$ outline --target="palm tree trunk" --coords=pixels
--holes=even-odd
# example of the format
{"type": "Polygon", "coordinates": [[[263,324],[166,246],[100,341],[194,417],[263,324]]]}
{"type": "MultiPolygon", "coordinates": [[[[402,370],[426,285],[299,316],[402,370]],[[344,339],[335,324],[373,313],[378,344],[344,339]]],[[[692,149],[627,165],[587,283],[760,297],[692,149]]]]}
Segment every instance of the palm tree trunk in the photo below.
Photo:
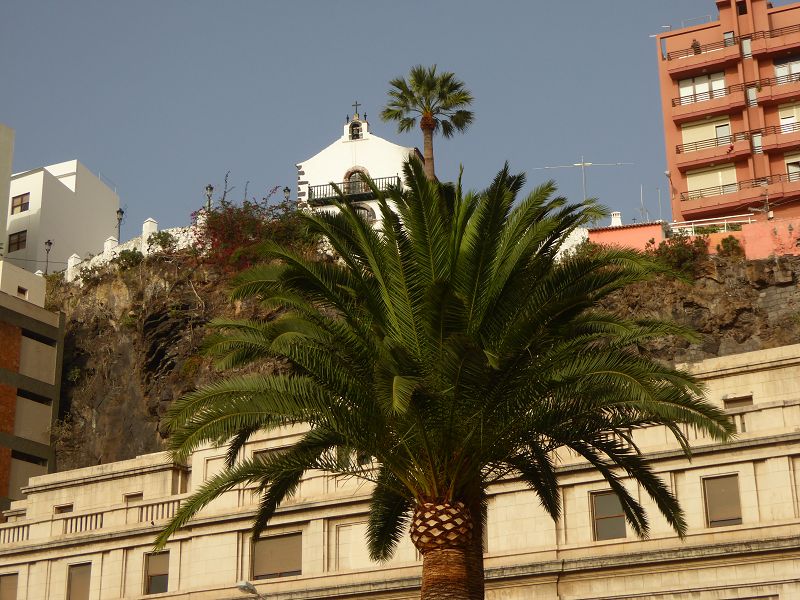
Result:
{"type": "Polygon", "coordinates": [[[468,551],[472,541],[472,531],[474,523],[470,510],[461,502],[422,502],[415,507],[410,530],[410,535],[413,543],[423,556],[421,600],[483,600],[473,596],[475,587],[471,580],[475,575],[475,568],[470,566],[468,551]]]}
{"type": "Polygon", "coordinates": [[[474,515],[473,522],[472,537],[465,550],[466,554],[468,585],[468,592],[470,600],[484,600],[485,594],[485,578],[483,558],[483,529],[485,525],[480,517],[482,510],[482,503],[479,501],[469,506],[471,515],[474,515]]]}
{"type": "Polygon", "coordinates": [[[432,117],[427,117],[423,116],[420,121],[420,126],[423,133],[423,146],[424,172],[429,180],[436,180],[434,161],[433,144],[433,133],[435,125],[432,117]]]}
{"type": "Polygon", "coordinates": [[[471,600],[466,549],[462,548],[428,550],[423,556],[421,600],[471,600]]]}

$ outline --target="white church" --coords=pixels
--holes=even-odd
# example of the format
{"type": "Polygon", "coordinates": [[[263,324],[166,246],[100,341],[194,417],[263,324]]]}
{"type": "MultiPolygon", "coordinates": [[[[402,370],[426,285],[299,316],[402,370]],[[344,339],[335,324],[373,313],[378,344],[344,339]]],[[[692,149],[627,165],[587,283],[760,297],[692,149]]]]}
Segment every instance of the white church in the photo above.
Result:
{"type": "Polygon", "coordinates": [[[339,199],[334,183],[345,196],[347,201],[363,212],[368,220],[377,224],[380,219],[380,212],[372,192],[362,179],[362,174],[369,176],[381,191],[391,186],[402,184],[402,164],[413,155],[423,161],[422,156],[418,149],[399,145],[377,136],[370,132],[366,113],[362,118],[358,111],[359,105],[356,101],[354,116],[347,118],[341,137],[315,155],[297,164],[298,173],[297,190],[298,204],[303,207],[327,210],[332,207],[332,202],[339,199]]]}

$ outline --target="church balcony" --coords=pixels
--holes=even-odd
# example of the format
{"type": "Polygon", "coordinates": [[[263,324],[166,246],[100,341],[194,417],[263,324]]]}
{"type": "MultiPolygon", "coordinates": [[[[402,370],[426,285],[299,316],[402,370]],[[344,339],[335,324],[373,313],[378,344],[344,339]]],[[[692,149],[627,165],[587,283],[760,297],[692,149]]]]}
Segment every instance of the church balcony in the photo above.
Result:
{"type": "MultiPolygon", "coordinates": [[[[345,182],[308,186],[308,202],[315,206],[329,204],[333,201],[355,202],[371,200],[375,198],[373,190],[363,181],[359,178],[345,182]]],[[[392,176],[373,179],[373,184],[378,191],[386,191],[393,187],[401,187],[401,182],[399,176],[392,176]]]]}

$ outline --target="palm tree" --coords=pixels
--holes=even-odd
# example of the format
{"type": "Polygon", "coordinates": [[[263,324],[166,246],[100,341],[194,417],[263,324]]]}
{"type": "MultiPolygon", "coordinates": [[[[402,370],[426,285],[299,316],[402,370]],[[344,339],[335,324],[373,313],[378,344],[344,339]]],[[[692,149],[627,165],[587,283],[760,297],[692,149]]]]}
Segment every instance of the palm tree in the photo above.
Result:
{"type": "Polygon", "coordinates": [[[461,132],[465,131],[474,119],[474,115],[468,108],[473,100],[471,93],[464,87],[464,83],[456,78],[453,72],[436,73],[436,65],[427,68],[418,64],[410,70],[408,81],[401,77],[390,80],[389,102],[380,115],[382,119],[388,121],[397,121],[399,132],[409,131],[415,127],[419,116],[419,126],[423,133],[423,149],[425,173],[430,180],[435,178],[433,143],[433,134],[440,131],[445,138],[450,138],[456,131],[461,132]]]}
{"type": "Polygon", "coordinates": [[[305,214],[309,228],[328,238],[342,260],[319,263],[268,243],[264,254],[274,261],[240,275],[233,298],[259,298],[266,306],[283,308],[280,316],[270,321],[221,321],[206,346],[223,369],[275,356],[290,362],[293,373],[234,376],[202,388],[175,402],[168,414],[171,450],[179,461],[203,443],[228,444],[228,468],[195,491],[156,540],[160,546],[212,499],[240,484],[255,484],[262,495],[252,533],[260,535],[281,502],[298,489],[305,471],[317,469],[372,481],[368,541],[372,559],[387,560],[406,529],[423,557],[422,598],[483,598],[481,538],[486,490],[493,482],[513,475],[528,484],[555,519],[561,512],[555,451],[568,447],[596,467],[619,498],[630,527],[642,537],[648,534],[647,514],[623,485],[619,469],[645,489],[677,533],[683,536],[687,524],[675,497],[637,451],[628,428],[665,425],[688,452],[688,444],[678,424],[686,423],[716,439],[727,439],[733,431],[723,412],[702,400],[702,390],[689,374],[652,360],[640,349],[655,337],[690,334],[677,325],[655,320],[629,320],[599,306],[601,301],[628,284],[652,278],[666,269],[639,252],[604,248],[555,261],[555,254],[569,231],[605,214],[592,200],[571,205],[547,182],[516,203],[525,178],[503,169],[485,192],[462,194],[460,186],[429,181],[417,159],[404,165],[405,189],[391,189],[385,195],[373,187],[383,214],[382,231],[374,231],[351,206],[341,202],[338,214],[305,214]],[[240,450],[254,432],[305,422],[309,430],[289,450],[266,458],[236,460],[240,450]]]}

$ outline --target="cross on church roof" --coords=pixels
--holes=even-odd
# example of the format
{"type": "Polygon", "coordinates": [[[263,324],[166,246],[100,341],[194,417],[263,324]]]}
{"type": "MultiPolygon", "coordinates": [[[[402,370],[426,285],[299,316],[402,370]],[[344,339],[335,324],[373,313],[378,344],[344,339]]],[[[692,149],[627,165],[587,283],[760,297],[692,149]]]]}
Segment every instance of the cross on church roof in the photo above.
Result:
{"type": "Polygon", "coordinates": [[[357,119],[359,118],[358,112],[358,108],[361,104],[356,101],[355,101],[352,106],[355,108],[355,113],[354,118],[357,119]]]}

